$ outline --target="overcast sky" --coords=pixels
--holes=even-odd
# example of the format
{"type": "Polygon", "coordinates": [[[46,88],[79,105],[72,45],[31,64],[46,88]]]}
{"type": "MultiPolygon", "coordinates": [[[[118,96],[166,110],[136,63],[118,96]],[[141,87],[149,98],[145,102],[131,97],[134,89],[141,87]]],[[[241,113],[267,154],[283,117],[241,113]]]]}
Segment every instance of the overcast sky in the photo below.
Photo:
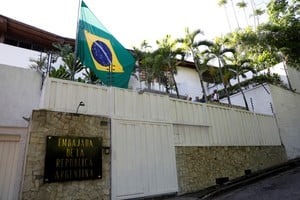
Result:
{"type": "MultiPolygon", "coordinates": [[[[204,31],[203,39],[211,39],[214,37],[223,35],[230,31],[224,8],[219,7],[216,0],[120,0],[84,0],[90,9],[111,33],[127,48],[138,47],[143,40],[147,40],[150,44],[154,44],[156,40],[161,40],[166,34],[170,34],[173,38],[184,37],[184,27],[189,27],[191,31],[198,29],[204,31]]],[[[79,0],[0,0],[0,14],[64,37],[75,38],[78,12],[79,0]]],[[[244,14],[241,10],[237,10],[239,19],[242,26],[246,25],[244,14]]],[[[231,11],[231,27],[236,28],[236,22],[231,11]]]]}

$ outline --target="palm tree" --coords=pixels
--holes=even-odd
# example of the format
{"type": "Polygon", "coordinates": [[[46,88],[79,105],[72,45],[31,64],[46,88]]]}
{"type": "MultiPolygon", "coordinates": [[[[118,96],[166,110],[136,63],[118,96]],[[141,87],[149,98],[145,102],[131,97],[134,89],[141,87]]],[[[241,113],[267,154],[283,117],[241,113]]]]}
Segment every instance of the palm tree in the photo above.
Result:
{"type": "MultiPolygon", "coordinates": [[[[165,76],[170,89],[172,85],[174,85],[177,97],[179,98],[180,97],[177,85],[175,78],[175,74],[177,74],[177,66],[178,66],[180,62],[176,56],[181,55],[183,59],[183,53],[182,49],[176,47],[177,43],[178,42],[172,40],[170,35],[166,35],[166,37],[160,41],[156,41],[157,44],[159,49],[158,48],[158,53],[162,58],[161,62],[162,68],[166,66],[165,72],[165,76]],[[169,80],[168,76],[166,76],[170,73],[171,75],[171,79],[173,80],[169,80]]],[[[166,89],[168,88],[166,84],[166,89]]]]}
{"type": "Polygon", "coordinates": [[[228,14],[226,4],[227,6],[227,0],[219,0],[218,3],[218,4],[220,7],[224,7],[227,20],[230,32],[232,32],[232,30],[229,17],[228,14]]]}
{"type": "Polygon", "coordinates": [[[255,9],[253,15],[255,16],[257,20],[257,24],[259,25],[260,24],[259,17],[260,16],[264,14],[266,12],[262,9],[255,9]]]}
{"type": "Polygon", "coordinates": [[[258,24],[256,23],[257,19],[257,17],[259,16],[255,15],[255,10],[257,10],[256,5],[254,1],[255,0],[250,0],[250,2],[252,9],[254,23],[254,27],[256,28],[258,24]]]}
{"type": "Polygon", "coordinates": [[[101,80],[99,79],[93,71],[88,68],[84,68],[85,72],[82,73],[82,74],[84,77],[84,82],[86,82],[92,84],[102,84],[101,80]]]}
{"type": "Polygon", "coordinates": [[[135,57],[136,61],[136,65],[135,69],[139,71],[139,75],[140,81],[146,81],[148,89],[150,90],[151,88],[151,83],[152,83],[154,79],[151,70],[152,67],[154,62],[153,60],[153,56],[149,49],[151,48],[151,45],[150,47],[145,39],[141,44],[140,47],[133,47],[133,56],[135,57]]]}
{"type": "Polygon", "coordinates": [[[185,31],[185,38],[181,38],[177,40],[178,43],[182,43],[183,44],[183,48],[182,49],[186,51],[187,54],[191,53],[196,69],[197,72],[199,77],[203,95],[204,95],[205,101],[207,101],[207,96],[205,88],[204,89],[203,77],[202,75],[204,71],[200,62],[200,57],[201,53],[199,49],[200,46],[206,46],[210,44],[211,43],[205,40],[201,41],[196,41],[196,37],[200,34],[202,34],[202,31],[198,29],[190,33],[188,28],[186,28],[185,31]]]}
{"type": "Polygon", "coordinates": [[[43,73],[47,71],[47,66],[48,56],[44,56],[41,54],[39,59],[30,58],[29,61],[33,63],[29,65],[31,66],[29,66],[30,68],[40,72],[43,73]]]}
{"type": "Polygon", "coordinates": [[[76,59],[72,49],[72,46],[68,44],[60,45],[62,44],[53,44],[53,46],[57,48],[59,50],[57,53],[62,59],[63,60],[63,64],[59,67],[65,68],[64,69],[71,75],[69,76],[70,80],[75,80],[75,75],[83,70],[84,67],[80,61],[81,60],[76,59]]]}
{"type": "Polygon", "coordinates": [[[231,48],[228,48],[224,47],[223,43],[226,43],[226,41],[220,42],[222,41],[218,38],[217,37],[215,43],[211,43],[207,46],[210,48],[205,51],[201,53],[205,56],[208,61],[210,61],[217,60],[218,64],[218,68],[219,74],[223,84],[224,88],[228,101],[229,105],[231,105],[231,102],[227,87],[227,86],[230,82],[231,75],[229,71],[227,70],[226,69],[226,61],[228,53],[233,55],[235,53],[235,49],[231,48]]]}
{"type": "Polygon", "coordinates": [[[249,110],[249,107],[243,90],[241,86],[240,77],[246,78],[246,73],[250,71],[253,73],[256,73],[256,71],[252,65],[252,60],[236,56],[234,56],[232,60],[231,58],[232,64],[226,65],[226,67],[230,69],[234,73],[237,78],[238,84],[239,89],[241,93],[242,94],[246,109],[249,110]]]}
{"type": "Polygon", "coordinates": [[[50,69],[49,76],[52,77],[53,77],[66,80],[70,80],[71,75],[67,68],[65,67],[67,66],[62,65],[57,69],[53,67],[50,69]]]}
{"type": "Polygon", "coordinates": [[[238,28],[239,30],[240,28],[239,21],[238,20],[235,8],[233,1],[234,0],[231,0],[232,7],[235,18],[238,28]]]}
{"type": "Polygon", "coordinates": [[[245,18],[245,20],[248,27],[249,25],[248,18],[246,13],[247,3],[243,0],[242,1],[237,3],[236,5],[241,9],[243,9],[244,14],[245,18]]]}

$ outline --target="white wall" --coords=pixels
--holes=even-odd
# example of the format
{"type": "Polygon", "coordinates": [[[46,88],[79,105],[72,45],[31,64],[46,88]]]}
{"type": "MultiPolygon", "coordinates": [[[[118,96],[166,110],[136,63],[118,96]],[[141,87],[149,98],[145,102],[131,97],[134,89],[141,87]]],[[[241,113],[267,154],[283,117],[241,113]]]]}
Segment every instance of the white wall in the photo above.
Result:
{"type": "Polygon", "coordinates": [[[107,115],[114,119],[118,119],[136,121],[144,121],[154,123],[174,124],[178,131],[187,130],[193,130],[194,133],[204,131],[202,139],[195,141],[198,145],[209,146],[226,146],[273,145],[280,145],[280,140],[278,130],[273,116],[267,115],[262,115],[247,111],[204,103],[205,104],[190,102],[191,101],[170,98],[166,95],[147,93],[140,94],[136,91],[116,88],[113,87],[109,88],[80,83],[75,82],[49,78],[46,83],[44,90],[42,109],[54,110],[64,112],[75,112],[79,102],[83,100],[86,105],[79,109],[79,113],[98,115],[107,115]],[[96,94],[100,94],[101,98],[97,98],[96,94]],[[91,89],[85,88],[90,87],[91,89]]]}
{"type": "MultiPolygon", "coordinates": [[[[202,89],[200,83],[199,77],[195,69],[184,67],[180,67],[180,66],[176,68],[178,72],[175,76],[175,79],[179,90],[179,94],[185,96],[191,96],[194,100],[196,96],[202,97],[202,89]]],[[[133,77],[132,76],[129,82],[129,88],[135,90],[137,90],[147,88],[147,86],[144,81],[142,82],[133,77]]],[[[165,91],[165,87],[156,83],[151,85],[151,88],[160,91],[165,91]]],[[[176,94],[175,89],[172,93],[176,94]]]]}
{"type": "Polygon", "coordinates": [[[275,115],[277,119],[279,127],[280,134],[287,153],[288,158],[291,159],[298,157],[300,157],[300,94],[294,93],[276,86],[270,86],[273,98],[275,111],[275,115]]]}
{"type": "Polygon", "coordinates": [[[300,71],[290,67],[286,68],[289,70],[287,70],[288,72],[288,76],[293,90],[294,88],[295,90],[295,92],[300,93],[300,71]]]}
{"type": "MultiPolygon", "coordinates": [[[[271,115],[273,114],[272,110],[271,105],[273,106],[272,95],[271,97],[270,89],[268,84],[264,84],[262,85],[258,85],[247,90],[243,90],[249,107],[249,110],[258,113],[271,115]]],[[[238,93],[231,96],[230,95],[230,99],[233,106],[234,105],[245,107],[245,105],[242,94],[238,93]]],[[[220,102],[227,103],[227,98],[224,98],[220,100],[220,102]]]]}
{"type": "Polygon", "coordinates": [[[23,48],[13,46],[1,43],[0,44],[0,64],[2,64],[12,66],[25,68],[29,68],[30,64],[32,64],[29,60],[31,59],[29,58],[35,59],[39,59],[41,53],[37,51],[30,50],[23,48]]]}
{"type": "Polygon", "coordinates": [[[33,70],[9,66],[0,64],[0,78],[1,82],[0,87],[0,92],[1,96],[0,101],[0,126],[13,126],[24,127],[29,124],[21,117],[30,117],[33,108],[38,108],[41,92],[42,77],[39,73],[33,70]]]}
{"type": "Polygon", "coordinates": [[[184,67],[177,67],[178,72],[176,76],[175,77],[179,90],[180,95],[184,95],[191,96],[194,100],[196,96],[202,97],[202,89],[200,84],[200,80],[198,75],[195,69],[188,68],[184,67]]]}

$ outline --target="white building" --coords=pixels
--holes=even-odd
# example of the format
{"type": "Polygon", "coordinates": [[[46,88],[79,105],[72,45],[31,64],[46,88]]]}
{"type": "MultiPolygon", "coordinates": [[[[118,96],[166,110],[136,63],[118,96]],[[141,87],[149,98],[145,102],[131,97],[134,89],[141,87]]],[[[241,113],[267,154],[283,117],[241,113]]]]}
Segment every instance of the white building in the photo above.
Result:
{"type": "MultiPolygon", "coordinates": [[[[255,86],[245,91],[247,99],[254,112],[237,109],[227,108],[216,105],[196,103],[170,98],[164,95],[149,94],[141,95],[131,90],[121,90],[115,88],[97,87],[85,84],[61,80],[50,80],[49,87],[44,88],[46,92],[42,95],[43,78],[42,74],[29,68],[29,58],[40,57],[39,49],[25,48],[34,46],[29,44],[25,46],[20,40],[15,43],[20,45],[6,44],[14,38],[7,37],[10,30],[2,28],[6,25],[0,24],[0,37],[5,44],[0,44],[0,91],[1,95],[0,102],[0,150],[4,145],[7,153],[1,153],[0,160],[10,161],[5,165],[5,169],[1,168],[1,172],[12,172],[3,175],[1,183],[12,183],[9,187],[4,189],[0,188],[0,191],[8,191],[12,194],[18,194],[22,186],[21,181],[25,151],[25,146],[27,142],[28,121],[33,109],[46,109],[74,113],[79,102],[83,100],[87,104],[79,111],[83,114],[107,116],[112,116],[112,133],[122,132],[118,137],[113,137],[118,143],[123,145],[126,138],[124,132],[129,136],[127,148],[134,140],[133,133],[139,137],[146,132],[152,137],[143,140],[154,145],[165,140],[165,144],[158,147],[170,147],[175,154],[174,146],[217,146],[221,147],[244,146],[252,147],[259,146],[284,146],[289,160],[300,156],[299,118],[300,108],[300,96],[298,92],[300,88],[300,77],[298,72],[288,68],[290,81],[295,93],[272,85],[255,86]],[[98,106],[94,103],[100,99],[106,106],[98,106]],[[256,112],[264,113],[268,115],[257,114],[256,112]],[[164,136],[170,135],[171,140],[164,136]],[[122,101],[127,106],[121,106],[122,101]],[[148,128],[147,132],[140,131],[148,128]],[[10,169],[10,165],[16,168],[10,169]]],[[[128,194],[127,185],[134,185],[133,189],[139,189],[147,195],[159,194],[157,184],[151,181],[154,173],[161,184],[166,180],[172,190],[165,189],[163,193],[178,191],[178,183],[176,179],[176,161],[165,153],[163,158],[171,159],[173,168],[167,167],[160,170],[161,174],[155,173],[160,166],[139,165],[142,162],[135,162],[134,168],[127,168],[128,175],[135,175],[138,181],[128,182],[127,176],[116,177],[117,173],[113,173],[112,184],[113,195],[117,196],[118,188],[124,189],[124,193],[131,195],[127,197],[142,197],[143,193],[128,194]],[[148,181],[152,183],[148,189],[139,183],[148,181]],[[136,171],[148,169],[146,173],[137,175],[136,171]],[[170,179],[163,179],[166,173],[170,179]]],[[[179,67],[176,79],[179,87],[180,95],[201,96],[201,91],[199,78],[194,68],[184,67],[179,67]]],[[[144,87],[142,83],[133,78],[130,83],[130,87],[134,90],[138,90],[144,87]]],[[[119,148],[119,162],[128,163],[126,159],[128,151],[119,148]]],[[[241,95],[237,94],[231,97],[233,104],[243,106],[241,95]]],[[[123,165],[118,163],[115,158],[113,165],[113,172],[123,172],[123,165]]],[[[150,151],[145,150],[140,155],[140,160],[147,159],[150,151]]],[[[128,152],[138,152],[141,146],[140,144],[128,152]]],[[[52,35],[54,39],[60,41],[65,39],[52,35]]],[[[32,40],[41,35],[31,34],[32,40]]],[[[8,199],[15,199],[13,195],[8,199]]],[[[154,86],[159,89],[159,84],[154,86]]],[[[153,145],[153,150],[158,149],[153,145]]],[[[122,191],[119,195],[123,195],[122,191]]]]}

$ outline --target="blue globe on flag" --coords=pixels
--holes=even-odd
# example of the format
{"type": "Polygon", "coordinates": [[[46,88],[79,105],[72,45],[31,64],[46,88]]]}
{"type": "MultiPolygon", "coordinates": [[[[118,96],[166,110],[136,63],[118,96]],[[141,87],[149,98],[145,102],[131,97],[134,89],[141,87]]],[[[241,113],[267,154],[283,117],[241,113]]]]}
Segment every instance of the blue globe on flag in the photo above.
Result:
{"type": "Polygon", "coordinates": [[[103,66],[110,66],[112,63],[112,54],[109,48],[104,42],[98,40],[94,42],[93,43],[91,47],[91,51],[94,58],[97,62],[103,66]]]}

